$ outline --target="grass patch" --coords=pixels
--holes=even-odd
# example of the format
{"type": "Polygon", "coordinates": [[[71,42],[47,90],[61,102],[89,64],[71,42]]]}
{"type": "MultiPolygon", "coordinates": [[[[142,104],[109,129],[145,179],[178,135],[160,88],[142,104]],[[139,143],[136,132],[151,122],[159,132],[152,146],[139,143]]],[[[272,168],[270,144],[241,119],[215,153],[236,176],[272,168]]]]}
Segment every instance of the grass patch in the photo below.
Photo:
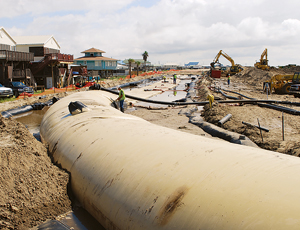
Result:
{"type": "Polygon", "coordinates": [[[15,99],[14,95],[13,97],[9,98],[0,98],[0,103],[11,101],[14,101],[15,99]]]}
{"type": "Polygon", "coordinates": [[[43,92],[42,90],[38,90],[33,92],[35,93],[33,94],[39,94],[43,92]]]}

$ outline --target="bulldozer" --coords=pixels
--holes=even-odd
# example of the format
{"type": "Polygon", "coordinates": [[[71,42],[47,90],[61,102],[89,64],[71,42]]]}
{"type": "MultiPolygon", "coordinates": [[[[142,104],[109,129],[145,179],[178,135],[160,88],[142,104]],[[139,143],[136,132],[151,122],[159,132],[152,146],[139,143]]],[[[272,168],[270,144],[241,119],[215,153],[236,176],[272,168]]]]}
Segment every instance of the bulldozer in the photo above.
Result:
{"type": "Polygon", "coordinates": [[[215,67],[215,64],[219,64],[219,59],[221,55],[225,57],[228,61],[230,61],[232,66],[230,68],[229,72],[232,76],[233,75],[242,71],[243,70],[241,66],[237,64],[236,65],[234,61],[231,57],[221,50],[220,50],[218,54],[216,56],[211,64],[210,64],[212,69],[216,68],[215,67]]]}
{"type": "Polygon", "coordinates": [[[265,70],[269,70],[270,68],[268,64],[267,53],[267,48],[266,48],[261,55],[260,61],[255,63],[254,66],[255,67],[259,69],[265,70]]]}
{"type": "Polygon", "coordinates": [[[273,91],[278,94],[291,94],[290,89],[292,85],[300,83],[300,72],[296,72],[293,74],[280,74],[272,76],[272,77],[270,80],[266,81],[263,83],[263,88],[265,92],[268,88],[271,94],[273,91]]]}

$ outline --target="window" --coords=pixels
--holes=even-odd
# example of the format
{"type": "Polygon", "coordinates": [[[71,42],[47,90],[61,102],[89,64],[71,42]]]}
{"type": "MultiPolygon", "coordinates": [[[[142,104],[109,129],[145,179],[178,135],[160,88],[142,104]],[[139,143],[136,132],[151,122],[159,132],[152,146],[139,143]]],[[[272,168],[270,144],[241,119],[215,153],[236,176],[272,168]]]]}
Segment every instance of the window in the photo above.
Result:
{"type": "Polygon", "coordinates": [[[101,66],[101,61],[95,61],[95,66],[101,66]]]}
{"type": "Polygon", "coordinates": [[[10,45],[2,44],[0,44],[0,50],[10,50],[11,49],[10,45]]]}

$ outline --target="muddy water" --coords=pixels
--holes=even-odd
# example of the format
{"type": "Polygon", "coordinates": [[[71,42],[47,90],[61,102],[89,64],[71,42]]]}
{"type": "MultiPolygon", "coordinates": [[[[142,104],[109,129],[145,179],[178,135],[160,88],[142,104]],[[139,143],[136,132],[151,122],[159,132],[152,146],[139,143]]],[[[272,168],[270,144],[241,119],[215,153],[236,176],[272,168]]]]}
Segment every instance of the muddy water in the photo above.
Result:
{"type": "MultiPolygon", "coordinates": [[[[181,80],[179,84],[175,87],[173,89],[167,90],[148,99],[152,100],[168,102],[172,102],[185,98],[187,93],[188,92],[184,91],[186,88],[186,84],[191,82],[191,80],[181,80]]],[[[148,107],[150,106],[153,107],[168,107],[168,105],[164,105],[151,103],[143,102],[139,102],[134,105],[148,107]]]]}
{"type": "Polygon", "coordinates": [[[48,108],[49,107],[44,107],[44,109],[42,110],[33,110],[29,112],[14,116],[13,119],[14,119],[23,124],[27,127],[27,128],[33,135],[37,140],[41,141],[40,138],[40,124],[44,115],[48,108]]]}

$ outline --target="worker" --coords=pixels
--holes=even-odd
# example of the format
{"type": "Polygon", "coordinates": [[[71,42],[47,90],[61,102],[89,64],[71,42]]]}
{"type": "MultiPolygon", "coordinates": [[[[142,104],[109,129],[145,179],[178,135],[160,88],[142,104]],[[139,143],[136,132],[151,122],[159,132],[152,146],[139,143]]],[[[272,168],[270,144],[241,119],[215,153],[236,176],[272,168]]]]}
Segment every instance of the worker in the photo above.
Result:
{"type": "Polygon", "coordinates": [[[166,82],[166,76],[164,74],[163,78],[163,82],[166,82]]]}
{"type": "Polygon", "coordinates": [[[210,94],[209,95],[208,93],[207,98],[209,101],[210,108],[212,108],[212,104],[214,101],[214,96],[210,94]]]}
{"type": "Polygon", "coordinates": [[[120,103],[120,109],[124,114],[124,106],[125,94],[122,88],[120,86],[118,87],[119,93],[119,97],[115,100],[118,101],[119,99],[120,103]]]}
{"type": "Polygon", "coordinates": [[[228,79],[227,77],[228,85],[229,87],[230,83],[230,74],[227,74],[228,79]]]}
{"type": "Polygon", "coordinates": [[[177,75],[175,73],[173,76],[173,84],[176,84],[177,75]]]}

